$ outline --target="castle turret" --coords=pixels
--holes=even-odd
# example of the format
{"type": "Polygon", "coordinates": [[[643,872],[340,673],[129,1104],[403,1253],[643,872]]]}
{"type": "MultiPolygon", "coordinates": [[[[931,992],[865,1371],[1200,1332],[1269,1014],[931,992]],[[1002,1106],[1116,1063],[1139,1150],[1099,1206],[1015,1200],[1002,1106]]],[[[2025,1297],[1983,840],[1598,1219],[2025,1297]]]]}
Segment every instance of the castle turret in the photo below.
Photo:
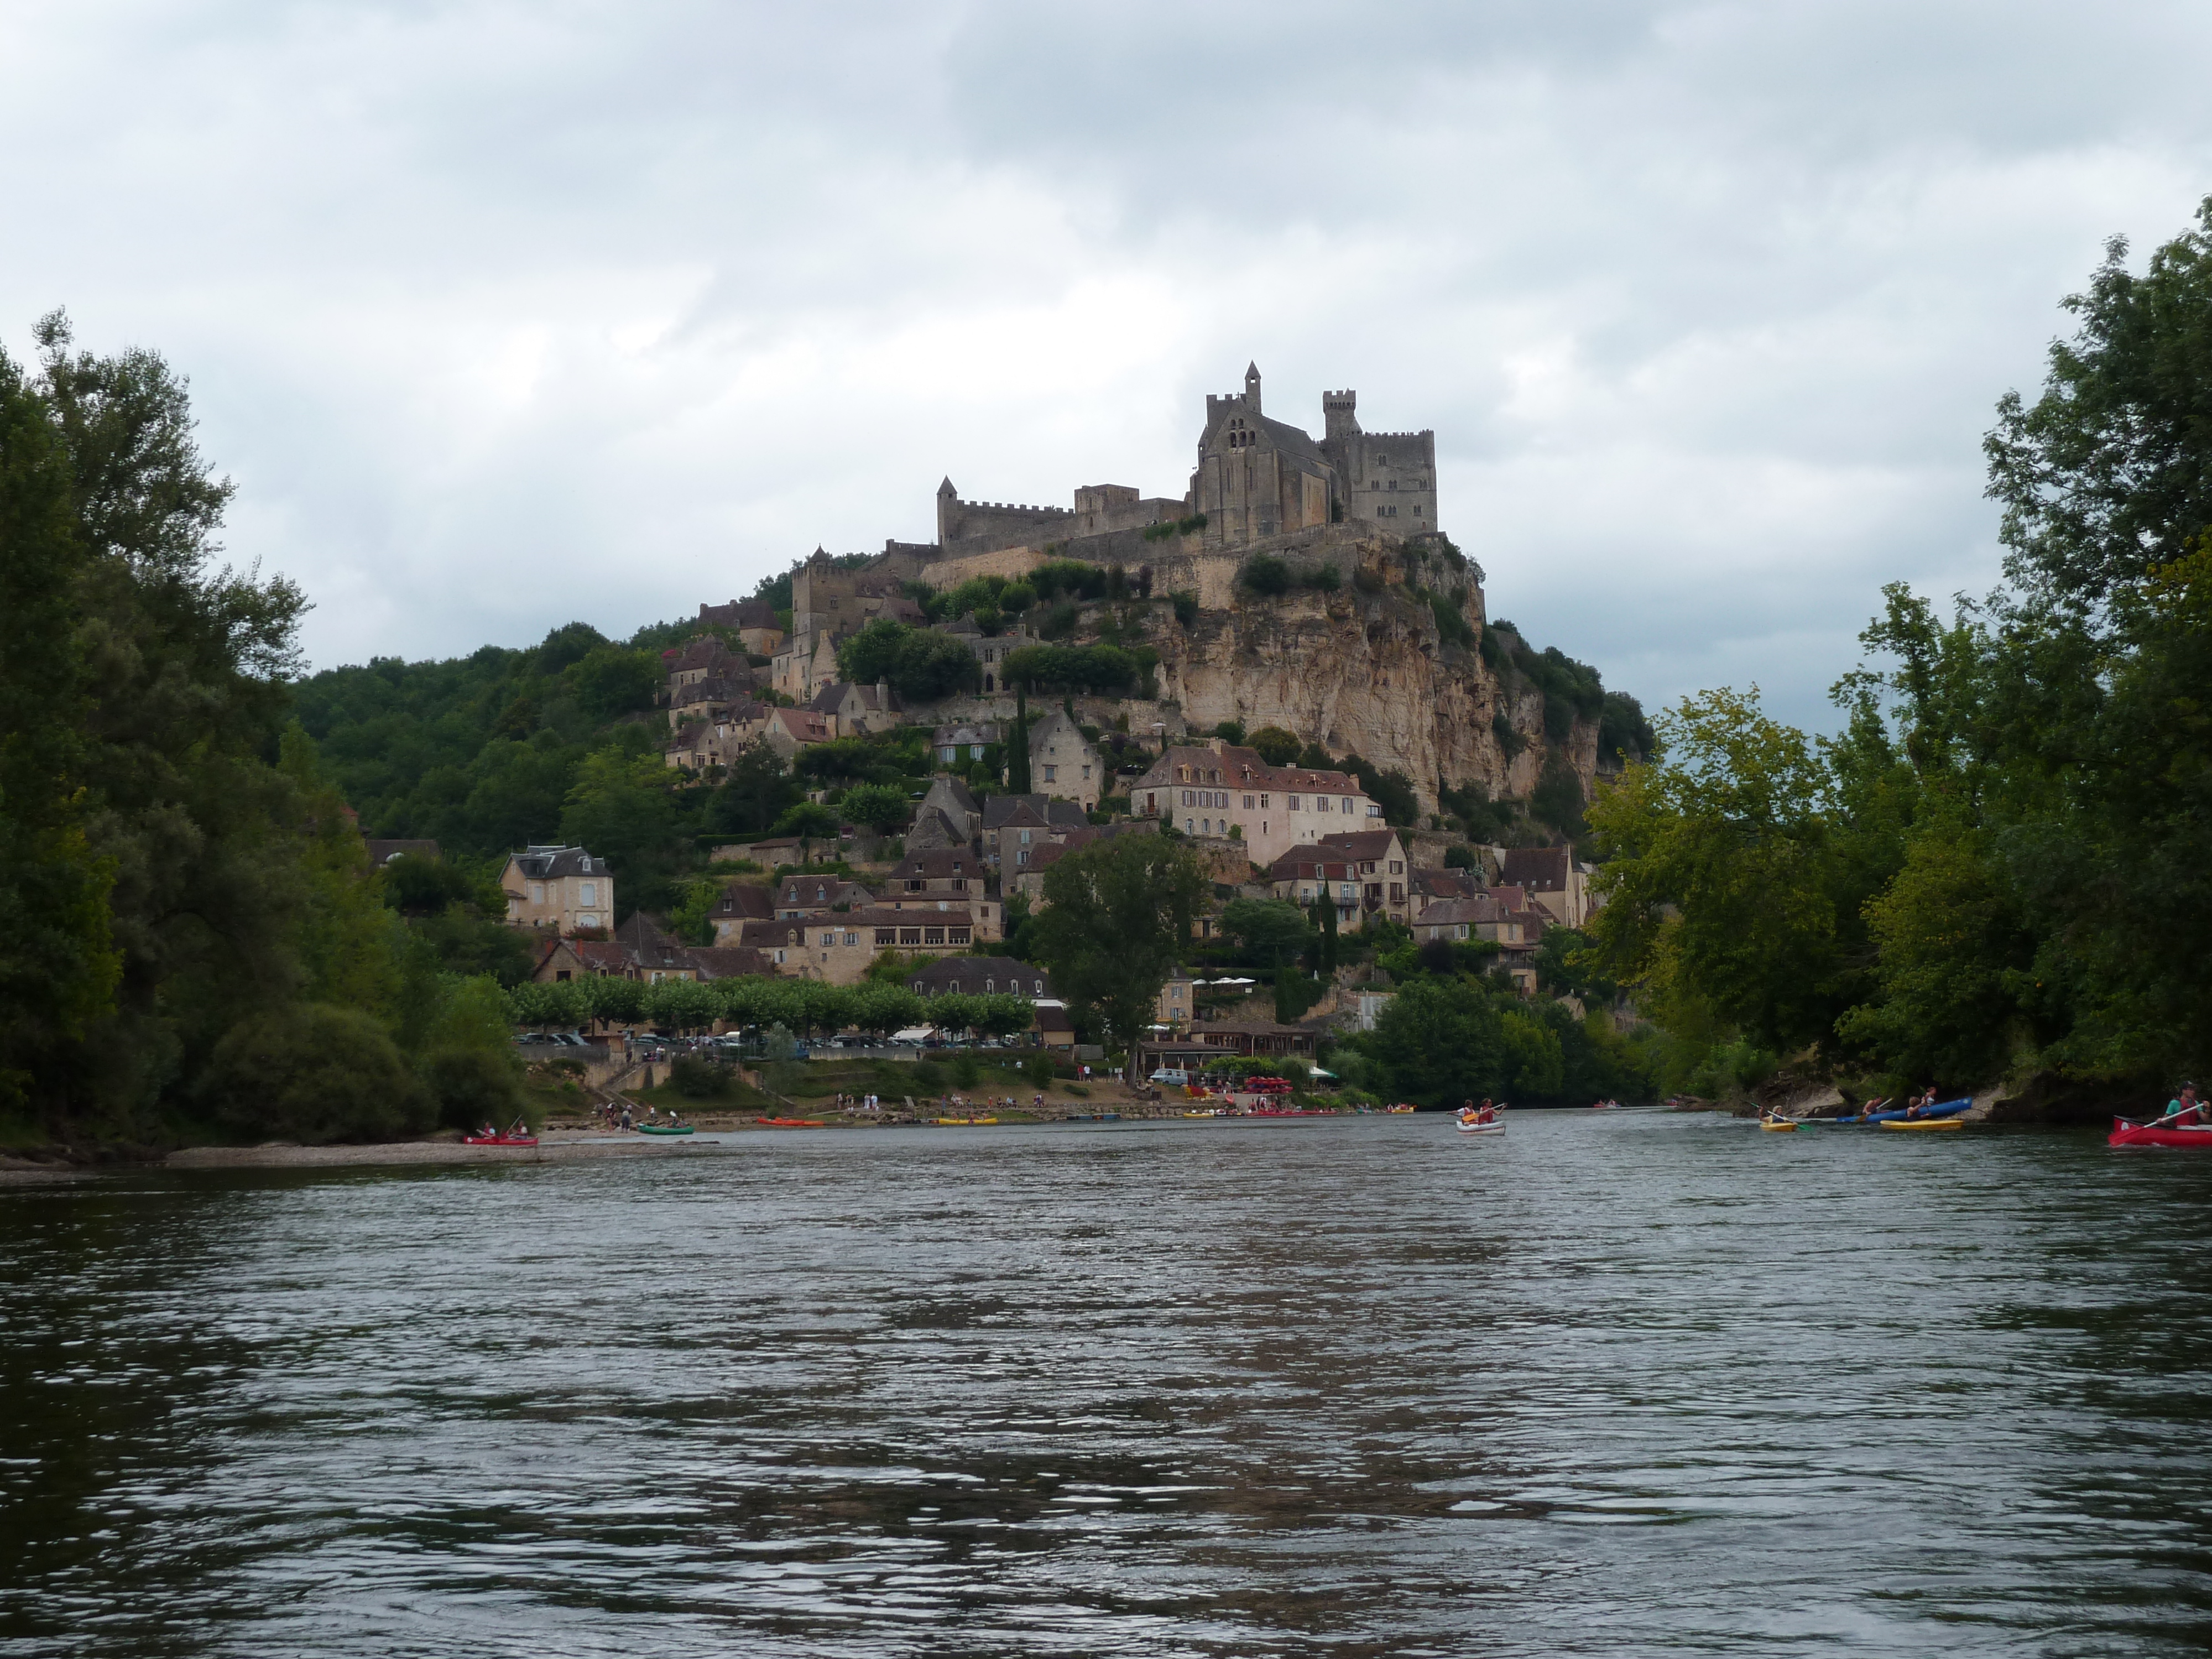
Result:
{"type": "Polygon", "coordinates": [[[939,547],[948,545],[954,533],[953,519],[958,499],[957,489],[947,474],[937,492],[937,543],[939,547]]]}
{"type": "Polygon", "coordinates": [[[1256,416],[1261,413],[1261,378],[1255,361],[1249,362],[1245,378],[1245,394],[1246,406],[1251,414],[1256,416]]]}
{"type": "Polygon", "coordinates": [[[1323,404],[1325,425],[1324,440],[1337,440],[1359,434],[1360,429],[1356,416],[1357,392],[1351,390],[1323,392],[1323,404]]]}

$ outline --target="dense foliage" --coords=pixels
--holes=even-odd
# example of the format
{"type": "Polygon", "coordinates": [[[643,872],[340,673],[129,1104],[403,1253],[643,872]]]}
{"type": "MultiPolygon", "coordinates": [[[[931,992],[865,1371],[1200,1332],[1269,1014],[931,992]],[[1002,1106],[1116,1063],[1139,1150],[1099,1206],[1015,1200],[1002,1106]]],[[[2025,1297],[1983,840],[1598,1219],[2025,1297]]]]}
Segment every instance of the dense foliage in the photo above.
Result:
{"type": "MultiPolygon", "coordinates": [[[[11,1135],[98,1145],[161,1142],[192,1121],[237,1133],[343,1138],[430,1120],[441,1098],[422,1068],[434,1050],[483,1042],[481,1028],[453,1014],[493,982],[456,971],[441,950],[480,957],[483,925],[466,896],[410,922],[370,872],[360,835],[306,733],[286,721],[302,596],[288,582],[216,566],[215,536],[231,490],[198,453],[185,386],[149,351],[104,358],[76,351],[59,314],[41,322],[35,375],[0,356],[0,523],[7,531],[0,662],[7,720],[0,742],[0,917],[9,943],[0,984],[0,1115],[11,1135]]],[[[427,908],[419,884],[404,896],[427,908]]]]}
{"type": "Polygon", "coordinates": [[[1131,834],[1091,844],[1059,860],[1047,871],[1042,886],[1047,906],[1035,920],[1036,947],[1063,1000],[1097,1021],[1119,1047],[1132,1048],[1154,1016],[1159,992],[1191,939],[1193,923],[1211,896],[1211,883],[1195,855],[1186,846],[1159,834],[1131,834]]]}
{"type": "Polygon", "coordinates": [[[923,999],[904,985],[872,978],[843,988],[817,981],[781,978],[736,978],[710,981],[667,981],[658,983],[597,976],[554,983],[525,982],[507,991],[504,1011],[515,1024],[573,1029],[592,1019],[647,1024],[675,1031],[704,1030],[719,1021],[738,1030],[780,1028],[801,1035],[849,1029],[884,1033],[927,1024],[947,1031],[1005,1036],[1029,1028],[1035,1009],[1030,999],[1008,994],[943,994],[923,999]]]}
{"type": "Polygon", "coordinates": [[[2004,505],[2007,586],[1948,617],[1897,585],[1862,641],[1886,665],[1846,674],[1835,690],[1848,725],[1835,738],[1813,738],[1769,720],[1753,698],[1721,691],[1690,700],[1661,723],[1666,763],[1631,767],[1589,811],[1615,855],[1599,881],[1609,901],[1593,926],[1606,970],[1635,985],[1674,1029],[1780,1054],[1810,1047],[1832,1061],[1958,1087],[2039,1071],[2134,1089],[2212,1063],[2212,982],[2197,959],[2212,917],[2212,201],[2197,223],[2132,276],[2116,242],[2087,292],[2068,301],[2080,333],[2052,348],[2046,387],[2033,404],[2008,394],[1988,444],[1992,495],[2004,505]]]}

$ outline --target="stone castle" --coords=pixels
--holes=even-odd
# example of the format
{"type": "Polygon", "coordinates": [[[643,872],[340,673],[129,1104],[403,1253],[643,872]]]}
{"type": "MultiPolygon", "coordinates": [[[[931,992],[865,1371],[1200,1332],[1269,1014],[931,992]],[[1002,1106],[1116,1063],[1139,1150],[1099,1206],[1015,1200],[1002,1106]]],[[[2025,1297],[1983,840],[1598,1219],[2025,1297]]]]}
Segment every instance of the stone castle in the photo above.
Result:
{"type": "Polygon", "coordinates": [[[1106,483],[1078,488],[1071,508],[963,501],[948,477],[937,491],[935,544],[928,546],[890,543],[885,551],[924,563],[1052,544],[1064,556],[1097,561],[1140,550],[1144,533],[1172,526],[1207,551],[1237,551],[1279,537],[1334,523],[1367,522],[1406,537],[1438,529],[1434,432],[1368,434],[1358,423],[1354,391],[1324,392],[1322,438],[1264,414],[1261,372],[1249,365],[1243,392],[1208,397],[1194,468],[1182,497],[1142,496],[1135,487],[1106,483]]]}
{"type": "MultiPolygon", "coordinates": [[[[1233,720],[1253,730],[1271,724],[1409,776],[1425,811],[1436,810],[1439,781],[1481,783],[1498,797],[1527,799],[1551,752],[1561,753],[1586,785],[1596,765],[1596,726],[1578,716],[1564,739],[1547,730],[1545,695],[1525,678],[1486,664],[1476,647],[1487,625],[1480,566],[1455,546],[1439,526],[1434,434],[1364,432],[1352,391],[1323,393],[1322,436],[1265,415],[1256,364],[1239,392],[1207,398],[1194,466],[1181,496],[1144,496],[1132,485],[1079,487],[1068,507],[965,501],[948,478],[937,491],[934,542],[890,542],[865,561],[816,552],[793,569],[789,635],[750,648],[772,652],[769,685],[801,707],[822,713],[868,692],[888,708],[884,689],[841,687],[837,645],[878,617],[912,624],[923,620],[906,586],[917,580],[942,592],[982,575],[1016,581],[1050,561],[1076,561],[1112,574],[1116,592],[1154,603],[1090,605],[1060,639],[1081,645],[1110,626],[1119,644],[1139,642],[1155,665],[1144,699],[1085,700],[1084,718],[1167,739],[1233,720]],[[1279,559],[1290,586],[1261,592],[1245,577],[1261,555],[1279,559]]],[[[1010,653],[1037,641],[1034,613],[978,623],[971,615],[935,624],[976,656],[978,692],[926,713],[930,720],[1004,720],[1014,709],[1001,665],[1010,653]]]]}

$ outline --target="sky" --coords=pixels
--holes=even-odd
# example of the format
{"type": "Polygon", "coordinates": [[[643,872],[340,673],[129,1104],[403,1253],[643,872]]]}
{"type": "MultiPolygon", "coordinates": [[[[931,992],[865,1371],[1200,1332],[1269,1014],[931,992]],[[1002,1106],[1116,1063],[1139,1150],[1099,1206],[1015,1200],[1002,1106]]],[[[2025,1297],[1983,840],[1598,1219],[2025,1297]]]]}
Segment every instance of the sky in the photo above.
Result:
{"type": "Polygon", "coordinates": [[[806,553],[930,538],[941,477],[973,499],[1063,504],[1086,483],[1183,492],[1206,393],[1239,390],[1248,359],[1264,373],[1267,412],[1320,431],[1322,390],[1354,387],[1369,429],[1436,431],[1442,526],[1485,569],[1489,609],[1658,708],[1705,686],[1759,684],[1777,714],[1815,726],[1888,580],[1936,596],[1986,591],[2000,570],[1979,445],[2002,392],[2038,386],[2048,344],[2114,234],[2142,255],[2185,227],[2212,185],[2212,7],[1897,3],[1115,4],[319,3],[10,0],[0,8],[0,346],[27,356],[35,318],[65,305],[84,347],[152,346],[191,379],[204,450],[237,483],[228,556],[295,577],[313,599],[304,645],[317,666],[527,643],[576,618],[614,636],[739,595],[806,553]]]}

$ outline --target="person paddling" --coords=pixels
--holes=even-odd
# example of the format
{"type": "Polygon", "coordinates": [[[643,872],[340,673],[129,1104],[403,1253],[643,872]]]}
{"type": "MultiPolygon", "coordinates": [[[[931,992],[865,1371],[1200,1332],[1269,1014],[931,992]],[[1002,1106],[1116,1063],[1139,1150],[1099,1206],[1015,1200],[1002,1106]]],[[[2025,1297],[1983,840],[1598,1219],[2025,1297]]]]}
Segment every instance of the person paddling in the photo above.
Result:
{"type": "Polygon", "coordinates": [[[2150,1127],[2197,1127],[2203,1121],[2203,1111],[2194,1084],[2185,1083],[2173,1100],[2170,1101],[2165,1115],[2150,1127]]]}

